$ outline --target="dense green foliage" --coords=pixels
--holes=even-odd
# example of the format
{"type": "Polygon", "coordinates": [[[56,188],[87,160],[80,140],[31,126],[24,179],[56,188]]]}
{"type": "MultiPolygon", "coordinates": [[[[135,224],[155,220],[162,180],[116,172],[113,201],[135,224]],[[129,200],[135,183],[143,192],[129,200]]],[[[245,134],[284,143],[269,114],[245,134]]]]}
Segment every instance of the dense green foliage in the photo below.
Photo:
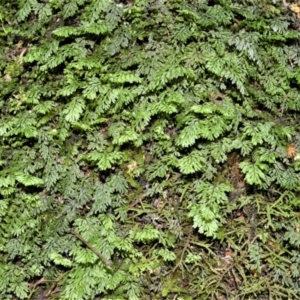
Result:
{"type": "Polygon", "coordinates": [[[104,0],[14,0],[0,6],[1,79],[0,100],[0,299],[33,299],[37,294],[65,300],[100,299],[300,299],[300,228],[299,199],[300,142],[298,114],[300,110],[300,52],[297,12],[273,1],[202,0],[198,1],[170,0],[123,2],[104,0]]]}

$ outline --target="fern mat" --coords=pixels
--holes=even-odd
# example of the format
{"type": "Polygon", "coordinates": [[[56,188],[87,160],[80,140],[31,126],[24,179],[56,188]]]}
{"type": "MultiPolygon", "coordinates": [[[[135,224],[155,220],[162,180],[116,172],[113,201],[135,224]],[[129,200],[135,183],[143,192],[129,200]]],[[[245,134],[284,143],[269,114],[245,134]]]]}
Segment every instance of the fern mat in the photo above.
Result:
{"type": "Polygon", "coordinates": [[[100,0],[11,0],[0,3],[0,142],[0,299],[124,300],[163,299],[178,300],[201,299],[271,299],[300,299],[300,199],[299,191],[300,145],[299,122],[300,100],[299,88],[300,78],[299,7],[274,0],[138,0],[134,1],[100,0]]]}

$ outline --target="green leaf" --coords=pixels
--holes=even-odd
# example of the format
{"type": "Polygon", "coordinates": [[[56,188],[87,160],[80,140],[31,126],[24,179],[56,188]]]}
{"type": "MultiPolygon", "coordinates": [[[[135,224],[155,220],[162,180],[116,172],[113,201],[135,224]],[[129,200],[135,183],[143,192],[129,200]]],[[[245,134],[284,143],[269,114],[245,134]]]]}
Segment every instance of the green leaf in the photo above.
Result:
{"type": "Polygon", "coordinates": [[[180,170],[183,174],[191,174],[200,171],[204,171],[206,163],[206,158],[202,152],[198,150],[193,150],[189,155],[185,156],[178,161],[178,166],[180,170]]]}
{"type": "Polygon", "coordinates": [[[25,185],[26,186],[39,186],[44,184],[44,181],[41,179],[37,177],[29,175],[24,173],[19,172],[15,174],[16,181],[17,181],[25,185]]]}
{"type": "Polygon", "coordinates": [[[52,33],[55,35],[62,37],[68,37],[74,35],[80,35],[81,33],[81,32],[78,28],[69,26],[64,26],[54,30],[52,33]]]}
{"type": "Polygon", "coordinates": [[[17,284],[14,290],[15,290],[16,296],[20,299],[27,299],[29,294],[29,289],[28,284],[25,283],[27,282],[22,282],[18,284],[17,284]]]}
{"type": "Polygon", "coordinates": [[[49,254],[49,258],[54,261],[55,264],[61,265],[65,267],[71,267],[73,265],[72,261],[68,259],[63,257],[61,254],[53,252],[49,254]]]}
{"type": "Polygon", "coordinates": [[[89,161],[94,162],[96,163],[100,171],[101,170],[106,170],[112,168],[112,166],[120,161],[122,157],[122,153],[120,152],[97,152],[95,151],[88,154],[83,156],[83,157],[89,161]]]}
{"type": "Polygon", "coordinates": [[[176,259],[176,254],[173,252],[167,249],[157,249],[153,251],[153,254],[156,255],[160,256],[165,261],[175,261],[176,259]]]}
{"type": "Polygon", "coordinates": [[[151,225],[147,225],[141,230],[135,231],[135,233],[130,233],[134,235],[134,240],[135,239],[138,242],[146,242],[144,243],[150,242],[156,240],[160,238],[160,232],[151,225]]]}
{"type": "Polygon", "coordinates": [[[68,122],[77,122],[80,117],[85,107],[85,103],[83,99],[79,98],[74,98],[71,102],[67,104],[65,109],[64,109],[62,113],[65,115],[65,120],[68,122]]]}
{"type": "Polygon", "coordinates": [[[239,164],[240,167],[242,171],[245,175],[245,178],[248,183],[252,185],[255,184],[261,186],[263,186],[267,181],[267,173],[269,169],[268,165],[263,163],[252,163],[249,161],[244,161],[239,164]]]}

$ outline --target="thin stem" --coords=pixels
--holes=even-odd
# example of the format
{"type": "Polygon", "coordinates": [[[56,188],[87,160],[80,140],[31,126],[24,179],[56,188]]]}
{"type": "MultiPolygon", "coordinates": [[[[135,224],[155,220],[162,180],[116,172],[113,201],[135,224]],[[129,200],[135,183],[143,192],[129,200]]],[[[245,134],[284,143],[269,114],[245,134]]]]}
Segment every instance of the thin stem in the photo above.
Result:
{"type": "Polygon", "coordinates": [[[77,238],[83,243],[92,251],[101,259],[106,266],[110,266],[112,265],[112,261],[111,260],[107,260],[102,254],[89,243],[80,235],[76,232],[73,230],[71,230],[71,234],[72,234],[77,238]]]}

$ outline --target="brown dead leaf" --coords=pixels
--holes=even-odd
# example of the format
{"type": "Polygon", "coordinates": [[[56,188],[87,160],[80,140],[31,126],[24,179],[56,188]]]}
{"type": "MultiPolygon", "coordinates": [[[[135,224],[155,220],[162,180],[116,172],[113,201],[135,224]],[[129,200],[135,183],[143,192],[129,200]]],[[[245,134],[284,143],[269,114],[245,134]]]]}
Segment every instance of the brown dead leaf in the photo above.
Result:
{"type": "Polygon", "coordinates": [[[4,79],[6,82],[10,82],[12,79],[12,77],[8,74],[7,73],[4,77],[4,79]]]}
{"type": "Polygon", "coordinates": [[[129,162],[131,163],[127,165],[127,168],[129,173],[133,171],[138,169],[138,165],[136,161],[132,160],[134,161],[129,162]]]}
{"type": "Polygon", "coordinates": [[[290,5],[291,12],[292,11],[296,14],[298,19],[300,19],[300,5],[298,4],[294,4],[290,5]]]}
{"type": "Polygon", "coordinates": [[[296,144],[290,144],[289,146],[288,144],[286,151],[289,158],[293,158],[295,155],[297,151],[297,149],[295,145],[296,144]]]}
{"type": "Polygon", "coordinates": [[[16,45],[16,47],[17,49],[21,49],[23,45],[23,41],[19,41],[16,45]]]}

